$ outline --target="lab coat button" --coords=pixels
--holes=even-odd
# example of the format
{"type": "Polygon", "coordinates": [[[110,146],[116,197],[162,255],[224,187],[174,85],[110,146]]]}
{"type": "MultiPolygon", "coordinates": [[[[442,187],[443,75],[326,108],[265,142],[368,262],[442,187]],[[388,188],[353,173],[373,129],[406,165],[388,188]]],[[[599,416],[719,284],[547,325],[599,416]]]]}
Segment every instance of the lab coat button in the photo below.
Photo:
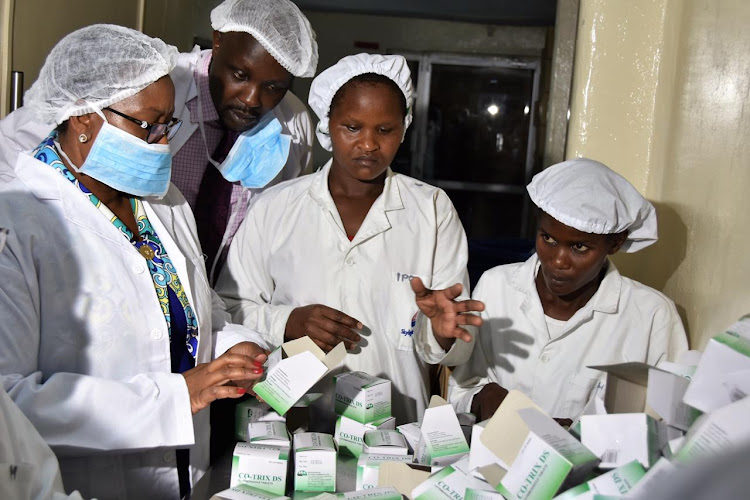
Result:
{"type": "Polygon", "coordinates": [[[549,355],[545,353],[541,356],[541,360],[543,363],[547,363],[549,360],[549,355]]]}
{"type": "Polygon", "coordinates": [[[154,329],[151,333],[153,339],[158,340],[160,340],[161,339],[163,335],[161,331],[158,329],[154,329]]]}
{"type": "Polygon", "coordinates": [[[138,274],[142,274],[145,270],[144,266],[141,264],[134,264],[132,268],[133,272],[134,272],[138,274]]]}
{"type": "Polygon", "coordinates": [[[163,457],[163,461],[166,463],[171,463],[175,462],[176,458],[175,453],[173,450],[169,450],[164,453],[163,457]]]}
{"type": "Polygon", "coordinates": [[[354,265],[354,260],[351,258],[350,258],[346,260],[346,264],[350,266],[354,265]]]}

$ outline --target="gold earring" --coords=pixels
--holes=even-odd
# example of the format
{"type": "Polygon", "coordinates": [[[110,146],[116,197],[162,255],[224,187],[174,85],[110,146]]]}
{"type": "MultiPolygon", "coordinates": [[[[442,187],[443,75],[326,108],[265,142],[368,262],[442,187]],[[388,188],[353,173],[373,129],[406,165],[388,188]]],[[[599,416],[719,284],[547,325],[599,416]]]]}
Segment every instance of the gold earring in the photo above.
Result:
{"type": "Polygon", "coordinates": [[[79,142],[84,143],[88,141],[88,137],[87,135],[82,133],[83,134],[80,134],[78,138],[79,142]]]}

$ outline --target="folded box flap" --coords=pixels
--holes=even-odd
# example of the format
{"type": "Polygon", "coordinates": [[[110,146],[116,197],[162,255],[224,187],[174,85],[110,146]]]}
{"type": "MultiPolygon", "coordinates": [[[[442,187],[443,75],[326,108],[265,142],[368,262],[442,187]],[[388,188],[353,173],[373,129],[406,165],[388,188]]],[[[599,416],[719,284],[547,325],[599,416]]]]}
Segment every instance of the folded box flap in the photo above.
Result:
{"type": "Polygon", "coordinates": [[[378,477],[378,487],[394,487],[396,490],[407,498],[411,498],[411,494],[414,489],[430,477],[430,468],[416,465],[397,462],[385,462],[380,465],[378,477]]]}
{"type": "Polygon", "coordinates": [[[544,413],[542,409],[521,392],[516,390],[511,390],[505,398],[495,413],[490,419],[480,437],[480,441],[493,453],[506,464],[512,464],[527,437],[529,430],[527,425],[517,411],[524,408],[534,408],[544,413]]]}
{"type": "Polygon", "coordinates": [[[327,356],[314,342],[310,337],[306,336],[284,343],[282,347],[288,358],[306,351],[310,352],[318,359],[322,361],[327,356]]]}

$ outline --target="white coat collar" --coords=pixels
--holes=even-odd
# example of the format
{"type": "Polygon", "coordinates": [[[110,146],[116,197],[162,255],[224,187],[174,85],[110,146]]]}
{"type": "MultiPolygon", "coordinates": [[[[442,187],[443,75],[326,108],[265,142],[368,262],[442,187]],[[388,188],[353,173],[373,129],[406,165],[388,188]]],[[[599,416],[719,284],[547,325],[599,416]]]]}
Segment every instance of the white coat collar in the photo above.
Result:
{"type": "MultiPolygon", "coordinates": [[[[370,209],[360,228],[350,244],[355,245],[389,229],[391,225],[387,216],[387,212],[404,208],[398,183],[395,178],[396,174],[388,167],[382,194],[377,199],[370,209]]],[[[328,179],[332,163],[332,158],[321,170],[314,174],[315,178],[307,190],[312,199],[331,214],[343,237],[348,241],[341,219],[328,187],[328,179]]]]}
{"type": "MultiPolygon", "coordinates": [[[[588,320],[597,312],[608,314],[614,314],[618,312],[622,281],[622,277],[614,264],[607,259],[607,270],[605,276],[596,292],[586,305],[579,310],[566,322],[565,327],[560,337],[579,326],[583,322],[588,320]]],[[[534,319],[536,327],[546,331],[547,327],[541,302],[536,289],[535,280],[540,264],[536,252],[529,259],[516,269],[512,279],[512,286],[517,290],[525,295],[521,308],[534,319]]]]}
{"type": "Polygon", "coordinates": [[[32,157],[29,152],[19,153],[15,170],[17,177],[35,197],[41,200],[57,200],[61,202],[64,216],[68,221],[94,233],[114,244],[123,248],[129,248],[136,251],[111,222],[101,216],[95,217],[91,215],[98,211],[86,197],[82,195],[72,183],[48,165],[32,157]]]}

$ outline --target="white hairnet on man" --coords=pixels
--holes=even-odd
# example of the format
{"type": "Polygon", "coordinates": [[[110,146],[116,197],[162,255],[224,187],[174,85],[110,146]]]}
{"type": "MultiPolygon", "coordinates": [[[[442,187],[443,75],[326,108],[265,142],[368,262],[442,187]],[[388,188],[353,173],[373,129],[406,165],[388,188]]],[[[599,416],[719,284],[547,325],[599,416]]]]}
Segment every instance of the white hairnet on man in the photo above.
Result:
{"type": "Polygon", "coordinates": [[[227,0],[211,11],[211,24],[214,30],[221,32],[245,32],[250,34],[285,68],[296,77],[310,77],[314,76],[318,60],[318,52],[314,32],[309,22],[296,5],[289,0],[227,0]]]}
{"type": "Polygon", "coordinates": [[[25,95],[24,104],[31,109],[46,123],[60,124],[72,116],[77,116],[97,111],[131,96],[170,72],[177,63],[178,50],[159,39],[150,37],[132,29],[116,25],[98,24],[83,28],[63,38],[52,50],[48,56],[38,78],[25,95]],[[100,68],[95,73],[90,68],[100,68]]]}
{"type": "Polygon", "coordinates": [[[331,152],[332,148],[329,132],[329,113],[332,100],[340,88],[353,78],[359,75],[369,73],[379,74],[387,77],[394,81],[402,92],[406,100],[407,110],[404,122],[404,135],[412,120],[413,94],[410,69],[405,58],[399,55],[386,55],[363,53],[344,57],[334,65],[328,68],[315,78],[310,89],[308,103],[319,118],[316,133],[322,147],[331,152]]]}

